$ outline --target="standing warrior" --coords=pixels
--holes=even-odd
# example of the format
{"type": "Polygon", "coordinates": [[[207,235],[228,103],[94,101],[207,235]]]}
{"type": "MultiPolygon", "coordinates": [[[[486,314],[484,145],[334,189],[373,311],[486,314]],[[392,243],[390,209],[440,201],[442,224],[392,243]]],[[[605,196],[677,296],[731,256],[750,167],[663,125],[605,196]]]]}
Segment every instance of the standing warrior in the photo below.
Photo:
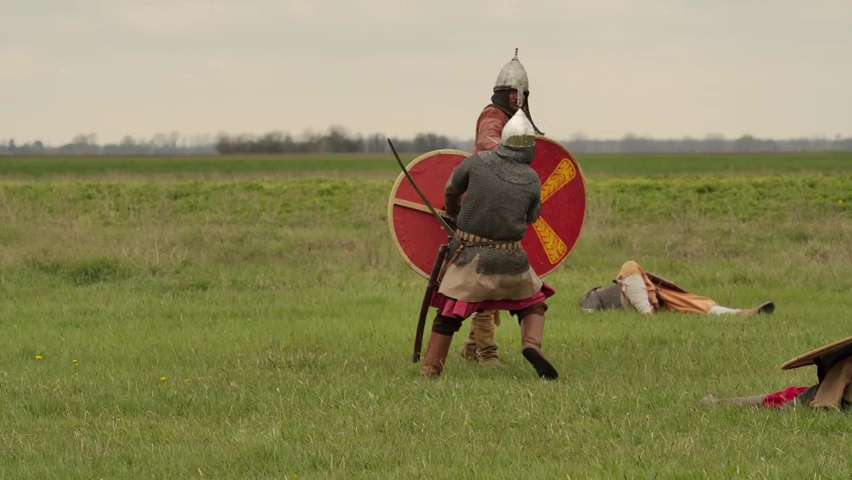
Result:
{"type": "MultiPolygon", "coordinates": [[[[529,83],[527,73],[518,58],[518,51],[516,47],[514,56],[500,71],[494,86],[490,104],[484,108],[477,120],[473,153],[498,150],[499,145],[492,140],[500,137],[505,126],[511,117],[516,114],[520,106],[537,135],[543,135],[532,121],[529,109],[529,83]]],[[[498,347],[494,339],[494,326],[500,324],[499,311],[487,310],[486,311],[474,313],[471,319],[470,333],[461,350],[461,357],[470,360],[478,360],[483,364],[489,366],[499,366],[498,347]]]]}
{"type": "Polygon", "coordinates": [[[530,265],[521,243],[529,223],[535,222],[541,214],[541,182],[537,173],[530,167],[535,151],[535,128],[519,108],[501,132],[501,142],[497,150],[476,153],[463,160],[454,170],[445,188],[445,208],[458,227],[449,242],[450,255],[439,277],[440,286],[431,299],[431,306],[438,308],[432,327],[421,371],[423,377],[437,377],[442,373],[454,333],[460,329],[463,321],[475,312],[507,310],[518,318],[522,339],[522,355],[532,364],[540,378],[557,379],[559,375],[541,349],[547,298],[555,294],[553,288],[542,282],[530,265]]]}

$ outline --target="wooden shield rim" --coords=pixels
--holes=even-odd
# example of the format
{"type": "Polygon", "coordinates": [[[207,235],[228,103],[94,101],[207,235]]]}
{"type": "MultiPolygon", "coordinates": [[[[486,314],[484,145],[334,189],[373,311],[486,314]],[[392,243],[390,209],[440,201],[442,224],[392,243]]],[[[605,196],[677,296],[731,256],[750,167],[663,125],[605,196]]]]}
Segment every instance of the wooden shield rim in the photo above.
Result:
{"type": "Polygon", "coordinates": [[[562,259],[545,273],[539,274],[539,278],[543,278],[549,275],[558,269],[570,256],[577,244],[582,233],[585,222],[587,205],[585,205],[587,186],[585,181],[585,177],[582,171],[580,164],[571,152],[560,142],[543,135],[537,135],[535,139],[544,139],[561,148],[568,156],[577,167],[579,176],[583,186],[584,202],[584,206],[583,215],[579,231],[576,239],[571,247],[562,259]]]}
{"type": "MultiPolygon", "coordinates": [[[[407,181],[405,174],[400,172],[391,190],[388,200],[388,224],[392,240],[398,251],[405,261],[413,270],[424,278],[428,279],[430,275],[422,270],[414,264],[403,249],[398,239],[394,228],[393,215],[394,199],[399,187],[403,181],[407,181]]],[[[472,154],[456,149],[439,149],[422,154],[414,159],[406,165],[406,169],[410,174],[411,168],[427,158],[442,154],[459,154],[468,157],[472,154]]]]}
{"type": "Polygon", "coordinates": [[[852,345],[852,336],[848,337],[828,344],[796,357],[784,363],[781,368],[785,370],[793,369],[814,364],[817,359],[833,352],[847,346],[852,345]]]}

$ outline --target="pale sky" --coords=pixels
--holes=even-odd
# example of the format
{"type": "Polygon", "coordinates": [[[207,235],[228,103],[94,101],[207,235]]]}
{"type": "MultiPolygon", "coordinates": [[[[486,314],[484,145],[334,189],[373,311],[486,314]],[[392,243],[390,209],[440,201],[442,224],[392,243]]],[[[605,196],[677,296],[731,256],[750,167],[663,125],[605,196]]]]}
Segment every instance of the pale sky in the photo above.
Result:
{"type": "Polygon", "coordinates": [[[0,0],[0,138],[15,138],[19,144],[38,139],[57,145],[80,133],[96,133],[100,142],[117,141],[126,134],[141,137],[174,130],[187,134],[246,133],[322,131],[336,123],[356,132],[408,137],[426,131],[471,139],[479,112],[489,101],[496,75],[517,49],[530,77],[532,115],[537,124],[550,138],[567,139],[578,131],[592,137],[617,138],[629,133],[658,137],[703,137],[709,133],[771,137],[852,135],[852,0],[488,0],[283,0],[0,0]]]}

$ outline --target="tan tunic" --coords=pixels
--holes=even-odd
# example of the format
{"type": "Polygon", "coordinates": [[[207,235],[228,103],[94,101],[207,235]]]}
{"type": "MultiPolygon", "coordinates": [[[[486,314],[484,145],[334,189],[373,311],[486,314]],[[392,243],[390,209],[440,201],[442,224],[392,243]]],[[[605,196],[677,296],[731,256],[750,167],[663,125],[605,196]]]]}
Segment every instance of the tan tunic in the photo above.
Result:
{"type": "Polygon", "coordinates": [[[831,367],[817,389],[814,398],[808,405],[819,408],[837,408],[844,404],[852,403],[852,357],[849,357],[844,360],[838,362],[831,367]]]}
{"type": "Polygon", "coordinates": [[[479,256],[475,256],[473,261],[461,267],[451,264],[448,267],[439,287],[439,293],[458,300],[473,303],[489,300],[524,300],[536,294],[542,287],[542,282],[532,268],[520,275],[489,275],[476,272],[479,256]]]}

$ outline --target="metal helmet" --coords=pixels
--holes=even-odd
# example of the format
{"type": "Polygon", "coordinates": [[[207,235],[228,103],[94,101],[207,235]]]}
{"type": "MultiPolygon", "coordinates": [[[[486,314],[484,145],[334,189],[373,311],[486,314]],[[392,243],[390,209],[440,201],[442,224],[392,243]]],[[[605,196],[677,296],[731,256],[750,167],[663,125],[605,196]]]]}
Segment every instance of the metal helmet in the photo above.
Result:
{"type": "Polygon", "coordinates": [[[513,147],[533,147],[535,144],[536,132],[534,127],[527,117],[524,111],[519,108],[510,120],[507,122],[502,131],[500,144],[513,147]]]}
{"type": "Polygon", "coordinates": [[[493,91],[516,89],[518,93],[518,98],[517,102],[519,107],[523,107],[525,98],[525,92],[529,92],[529,82],[526,70],[520,62],[518,58],[518,48],[515,48],[515,55],[509,62],[504,65],[497,77],[493,91]]]}

